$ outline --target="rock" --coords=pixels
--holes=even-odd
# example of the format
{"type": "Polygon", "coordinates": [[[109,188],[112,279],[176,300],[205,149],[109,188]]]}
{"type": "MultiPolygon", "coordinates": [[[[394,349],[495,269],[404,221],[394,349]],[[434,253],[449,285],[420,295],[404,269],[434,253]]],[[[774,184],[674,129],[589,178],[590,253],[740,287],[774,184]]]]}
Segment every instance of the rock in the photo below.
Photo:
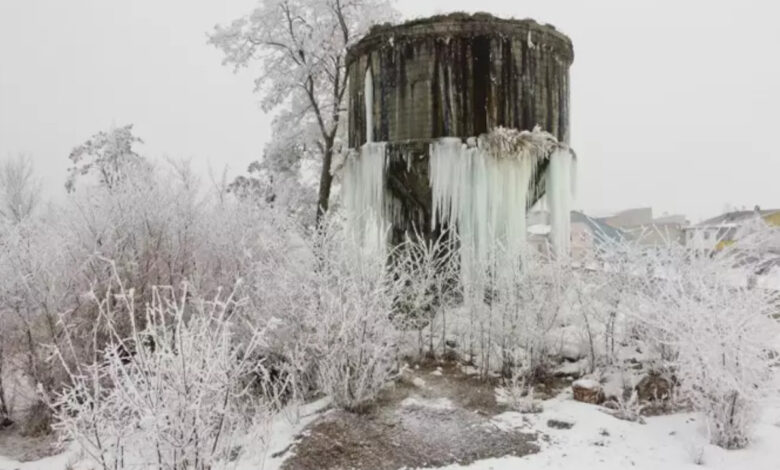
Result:
{"type": "Polygon", "coordinates": [[[599,382],[591,379],[580,379],[572,383],[573,396],[576,401],[593,404],[600,404],[604,402],[605,396],[603,388],[599,382]]]}
{"type": "Polygon", "coordinates": [[[640,381],[636,386],[637,395],[640,401],[646,402],[660,400],[667,401],[671,396],[671,382],[667,379],[657,372],[651,372],[643,378],[640,381]]]}
{"type": "Polygon", "coordinates": [[[423,379],[419,377],[416,377],[412,379],[412,384],[417,387],[420,388],[425,388],[426,384],[426,383],[423,379]]]}
{"type": "Polygon", "coordinates": [[[573,427],[574,423],[559,420],[555,419],[551,419],[547,421],[547,426],[551,428],[558,429],[570,429],[573,427]]]}

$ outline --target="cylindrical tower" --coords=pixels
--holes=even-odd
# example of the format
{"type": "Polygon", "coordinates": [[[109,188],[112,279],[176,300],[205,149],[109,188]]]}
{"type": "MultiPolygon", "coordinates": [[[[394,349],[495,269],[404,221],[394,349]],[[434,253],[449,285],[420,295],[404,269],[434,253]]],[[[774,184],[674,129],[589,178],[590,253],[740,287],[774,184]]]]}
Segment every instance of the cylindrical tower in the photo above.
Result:
{"type": "MultiPolygon", "coordinates": [[[[378,155],[374,142],[382,142],[385,169],[381,172],[384,210],[392,228],[391,237],[397,241],[408,231],[414,230],[429,234],[437,231],[432,200],[431,150],[436,143],[454,137],[466,142],[501,127],[519,131],[540,129],[562,144],[569,144],[569,68],[574,58],[571,40],[550,25],[541,25],[532,20],[508,20],[481,13],[471,14],[456,13],[408,22],[400,25],[375,27],[349,51],[347,62],[349,69],[349,115],[348,136],[349,148],[362,151],[371,146],[370,155],[378,155]]],[[[550,158],[542,158],[534,167],[524,205],[530,206],[544,194],[546,179],[544,175],[550,158]]]]}
{"type": "Polygon", "coordinates": [[[505,20],[486,14],[451,14],[411,22],[395,26],[377,26],[349,51],[348,61],[350,72],[349,146],[356,149],[368,140],[366,123],[370,122],[374,141],[398,142],[413,140],[426,140],[447,136],[470,137],[479,135],[499,126],[531,130],[537,125],[563,142],[569,142],[569,68],[574,58],[571,40],[550,25],[541,25],[532,20],[505,20]],[[365,97],[366,90],[372,91],[373,96],[365,97]],[[365,115],[369,109],[374,116],[365,115]],[[372,86],[366,87],[367,78],[372,86]]]}

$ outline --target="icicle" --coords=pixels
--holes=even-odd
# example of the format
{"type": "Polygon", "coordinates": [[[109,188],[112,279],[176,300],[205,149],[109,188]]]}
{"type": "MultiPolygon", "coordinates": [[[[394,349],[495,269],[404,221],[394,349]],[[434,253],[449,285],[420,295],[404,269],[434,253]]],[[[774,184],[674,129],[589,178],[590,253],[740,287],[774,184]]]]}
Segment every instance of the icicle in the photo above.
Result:
{"type": "Polygon", "coordinates": [[[385,211],[385,192],[386,142],[374,143],[368,142],[361,147],[359,155],[350,157],[345,164],[342,189],[344,204],[347,210],[350,225],[356,237],[367,249],[380,249],[384,247],[386,242],[386,234],[389,228],[385,211]]]}
{"type": "Polygon", "coordinates": [[[538,162],[547,156],[547,147],[542,140],[532,142],[530,132],[521,136],[516,130],[511,139],[493,135],[480,140],[474,145],[464,145],[459,138],[441,138],[430,146],[430,180],[433,201],[432,222],[433,227],[440,225],[457,229],[460,243],[463,280],[479,275],[479,270],[496,263],[508,266],[522,253],[526,244],[526,210],[529,194],[538,162]]]}
{"type": "Polygon", "coordinates": [[[546,188],[547,199],[550,207],[552,245],[558,257],[568,257],[570,248],[571,193],[573,188],[572,162],[573,158],[571,151],[567,149],[558,149],[552,153],[547,173],[546,188]]]}
{"type": "Polygon", "coordinates": [[[572,151],[571,165],[570,174],[571,196],[572,201],[576,200],[577,196],[577,188],[578,160],[572,151]]]}
{"type": "Polygon", "coordinates": [[[369,67],[366,71],[364,82],[365,117],[366,135],[366,142],[373,142],[373,92],[373,81],[371,69],[369,67]]]}

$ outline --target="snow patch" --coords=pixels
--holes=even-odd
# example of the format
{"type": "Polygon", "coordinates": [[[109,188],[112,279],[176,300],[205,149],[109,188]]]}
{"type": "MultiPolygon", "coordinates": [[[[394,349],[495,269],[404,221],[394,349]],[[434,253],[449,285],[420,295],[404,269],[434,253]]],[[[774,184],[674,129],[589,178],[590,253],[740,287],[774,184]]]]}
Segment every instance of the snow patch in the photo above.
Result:
{"type": "Polygon", "coordinates": [[[427,408],[442,410],[448,410],[456,408],[450,399],[445,398],[427,399],[414,396],[410,396],[401,402],[401,407],[406,408],[410,407],[427,408]]]}
{"type": "Polygon", "coordinates": [[[758,427],[753,441],[748,448],[737,451],[728,451],[707,443],[704,418],[697,414],[689,413],[647,418],[645,425],[616,419],[595,406],[572,401],[561,396],[544,402],[544,412],[524,415],[514,412],[506,412],[490,420],[501,430],[517,429],[526,432],[538,430],[548,437],[538,440],[542,451],[520,458],[512,456],[482,460],[468,465],[453,465],[442,467],[438,470],[546,470],[576,468],[606,470],[624,470],[628,468],[643,470],[692,470],[696,469],[727,470],[743,469],[760,470],[776,470],[780,461],[780,428],[774,425],[780,414],[780,404],[768,409],[758,427]],[[548,427],[547,422],[554,419],[577,424],[570,429],[557,429],[548,427]],[[703,462],[701,467],[694,462],[700,455],[703,462]]]}

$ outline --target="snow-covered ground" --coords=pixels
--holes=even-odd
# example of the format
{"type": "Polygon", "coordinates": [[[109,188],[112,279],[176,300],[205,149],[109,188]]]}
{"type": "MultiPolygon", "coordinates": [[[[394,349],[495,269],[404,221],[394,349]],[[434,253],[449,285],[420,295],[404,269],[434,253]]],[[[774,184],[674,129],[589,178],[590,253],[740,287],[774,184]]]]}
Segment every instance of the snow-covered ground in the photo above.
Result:
{"type": "MultiPolygon", "coordinates": [[[[235,465],[230,467],[231,470],[278,470],[288,454],[288,450],[298,434],[309,424],[319,416],[322,411],[328,408],[329,399],[321,399],[297,408],[291,407],[277,417],[266,432],[257,431],[257,435],[247,437],[261,442],[251,442],[245,447],[253,450],[247,454],[235,465]],[[260,441],[262,435],[265,435],[265,442],[260,441]]],[[[0,455],[0,470],[94,470],[95,468],[81,459],[76,449],[70,449],[60,454],[31,462],[19,462],[0,455]]]]}
{"type": "Polygon", "coordinates": [[[493,419],[498,426],[516,426],[530,430],[537,430],[549,436],[549,442],[541,441],[542,452],[520,458],[508,457],[479,461],[467,466],[446,466],[445,470],[506,470],[588,469],[609,470],[642,469],[652,470],[714,469],[723,470],[776,470],[780,468],[780,406],[772,406],[761,418],[754,440],[746,450],[729,451],[707,444],[705,424],[697,414],[688,413],[646,418],[646,425],[619,420],[605,413],[598,407],[573,401],[566,395],[544,402],[544,412],[537,414],[504,413],[493,419]],[[570,429],[558,429],[547,426],[550,419],[574,424],[570,429]]]}
{"type": "MultiPolygon", "coordinates": [[[[707,444],[705,425],[701,417],[693,413],[687,413],[647,418],[645,424],[619,420],[604,412],[603,408],[574,401],[567,392],[553,399],[543,402],[544,410],[538,414],[503,413],[493,418],[492,424],[501,429],[517,428],[524,431],[540,433],[541,452],[523,457],[505,457],[479,461],[466,466],[454,465],[440,468],[447,470],[518,470],[587,469],[610,470],[640,469],[655,470],[713,469],[718,470],[778,470],[780,466],[780,399],[768,406],[757,427],[753,443],[745,450],[729,451],[707,444]],[[572,424],[572,428],[564,429],[547,424],[552,420],[572,424]]],[[[307,424],[317,417],[328,402],[319,400],[300,409],[300,418],[297,422],[289,415],[278,418],[274,423],[266,451],[241,462],[236,470],[262,469],[277,470],[289,452],[283,452],[307,424]],[[263,453],[267,461],[263,465],[263,453]]],[[[85,469],[90,467],[75,465],[76,455],[72,451],[33,462],[20,463],[0,456],[0,470],[48,470],[85,469]]]]}
{"type": "Polygon", "coordinates": [[[66,470],[76,459],[74,452],[65,452],[65,453],[34,461],[21,463],[2,456],[0,456],[0,470],[66,470]]]}

